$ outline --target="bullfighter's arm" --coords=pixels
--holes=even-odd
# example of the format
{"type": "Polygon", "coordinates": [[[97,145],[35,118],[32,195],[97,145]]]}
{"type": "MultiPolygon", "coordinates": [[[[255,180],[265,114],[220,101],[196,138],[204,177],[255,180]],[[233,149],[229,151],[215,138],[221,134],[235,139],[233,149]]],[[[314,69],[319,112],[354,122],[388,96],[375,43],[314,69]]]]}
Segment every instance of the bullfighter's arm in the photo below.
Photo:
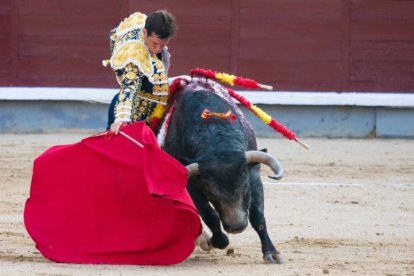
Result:
{"type": "Polygon", "coordinates": [[[140,90],[142,84],[143,74],[139,70],[137,66],[130,63],[124,68],[122,73],[119,77],[121,85],[121,87],[119,95],[118,100],[115,106],[115,122],[124,122],[128,123],[132,122],[132,117],[135,104],[135,100],[137,95],[140,90]]]}

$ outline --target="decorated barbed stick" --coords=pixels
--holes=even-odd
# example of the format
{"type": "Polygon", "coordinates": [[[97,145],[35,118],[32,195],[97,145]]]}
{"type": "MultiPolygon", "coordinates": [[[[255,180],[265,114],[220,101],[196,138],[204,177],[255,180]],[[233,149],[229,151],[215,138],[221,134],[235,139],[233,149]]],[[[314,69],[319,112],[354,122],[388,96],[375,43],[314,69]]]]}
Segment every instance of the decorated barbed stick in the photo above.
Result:
{"type": "Polygon", "coordinates": [[[176,92],[177,91],[185,86],[189,83],[189,80],[182,78],[176,78],[169,87],[169,92],[168,101],[170,102],[173,98],[176,92]]]}
{"type": "Polygon", "coordinates": [[[163,123],[161,127],[157,136],[157,140],[158,144],[162,147],[164,144],[167,134],[168,128],[172,118],[173,113],[175,106],[175,100],[174,102],[171,107],[170,107],[168,112],[165,116],[164,122],[163,123]]]}
{"type": "Polygon", "coordinates": [[[237,85],[247,88],[255,88],[253,89],[259,88],[267,90],[272,90],[273,88],[272,86],[268,85],[261,84],[251,79],[249,79],[224,73],[221,73],[201,68],[191,69],[191,77],[193,77],[193,75],[197,75],[204,76],[208,78],[212,78],[228,84],[232,86],[237,85]]]}
{"type": "Polygon", "coordinates": [[[282,134],[285,137],[290,140],[294,140],[306,149],[309,149],[309,146],[307,145],[298,138],[297,139],[296,134],[280,123],[278,122],[260,108],[252,104],[252,103],[242,96],[238,94],[233,90],[229,88],[227,88],[228,91],[230,95],[238,101],[245,107],[248,109],[259,118],[273,129],[278,132],[282,134]]]}
{"type": "MultiPolygon", "coordinates": [[[[244,106],[273,129],[281,134],[285,137],[290,140],[294,140],[306,149],[309,149],[309,146],[296,137],[296,134],[280,123],[278,122],[260,108],[254,105],[241,95],[237,94],[233,89],[227,88],[230,95],[237,100],[244,106]]],[[[261,88],[270,90],[274,88],[270,86],[260,84],[253,80],[239,77],[223,73],[220,73],[209,70],[198,68],[191,70],[191,76],[196,75],[206,76],[204,77],[216,79],[229,84],[233,86],[235,84],[248,88],[261,88]]]]}

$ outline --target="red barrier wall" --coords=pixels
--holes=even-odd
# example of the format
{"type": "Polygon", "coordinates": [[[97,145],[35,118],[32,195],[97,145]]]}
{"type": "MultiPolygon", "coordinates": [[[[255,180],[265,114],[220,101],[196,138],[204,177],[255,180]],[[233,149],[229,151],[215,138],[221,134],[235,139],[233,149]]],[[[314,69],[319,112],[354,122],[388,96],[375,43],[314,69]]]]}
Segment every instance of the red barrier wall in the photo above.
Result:
{"type": "Polygon", "coordinates": [[[261,82],[274,85],[276,90],[307,91],[414,92],[414,0],[404,0],[226,0],[193,1],[187,0],[161,1],[106,0],[77,0],[67,1],[45,0],[0,0],[0,86],[41,86],[116,87],[117,83],[110,69],[101,66],[101,60],[109,57],[108,32],[126,16],[136,10],[147,13],[164,7],[176,15],[180,30],[170,43],[173,66],[169,75],[187,74],[191,68],[200,67],[236,74],[255,79],[261,82]]]}

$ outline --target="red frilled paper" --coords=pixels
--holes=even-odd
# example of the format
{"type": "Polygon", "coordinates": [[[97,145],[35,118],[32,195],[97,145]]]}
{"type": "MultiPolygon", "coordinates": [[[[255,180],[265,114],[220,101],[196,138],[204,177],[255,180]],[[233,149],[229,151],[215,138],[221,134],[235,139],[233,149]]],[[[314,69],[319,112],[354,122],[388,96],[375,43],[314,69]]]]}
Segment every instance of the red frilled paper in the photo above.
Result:
{"type": "Polygon", "coordinates": [[[197,211],[186,189],[187,177],[186,168],[160,149],[152,132],[142,121],[126,126],[122,131],[143,145],[143,149],[120,134],[109,139],[104,135],[93,136],[71,145],[54,146],[35,159],[30,194],[25,206],[24,217],[25,226],[40,252],[47,258],[58,262],[108,264],[166,265],[182,262],[194,251],[196,238],[201,233],[201,225],[197,211]]]}

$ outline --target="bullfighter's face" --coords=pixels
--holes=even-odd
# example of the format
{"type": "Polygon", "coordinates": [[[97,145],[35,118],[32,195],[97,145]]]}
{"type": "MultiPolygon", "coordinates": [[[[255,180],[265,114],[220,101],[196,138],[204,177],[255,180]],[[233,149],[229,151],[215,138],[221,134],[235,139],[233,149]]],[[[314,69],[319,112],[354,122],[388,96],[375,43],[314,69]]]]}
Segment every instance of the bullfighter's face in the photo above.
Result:
{"type": "Polygon", "coordinates": [[[162,39],[157,36],[158,35],[153,34],[149,35],[146,29],[144,28],[142,32],[143,36],[144,42],[151,54],[158,54],[160,53],[162,48],[168,45],[169,39],[162,39]]]}

